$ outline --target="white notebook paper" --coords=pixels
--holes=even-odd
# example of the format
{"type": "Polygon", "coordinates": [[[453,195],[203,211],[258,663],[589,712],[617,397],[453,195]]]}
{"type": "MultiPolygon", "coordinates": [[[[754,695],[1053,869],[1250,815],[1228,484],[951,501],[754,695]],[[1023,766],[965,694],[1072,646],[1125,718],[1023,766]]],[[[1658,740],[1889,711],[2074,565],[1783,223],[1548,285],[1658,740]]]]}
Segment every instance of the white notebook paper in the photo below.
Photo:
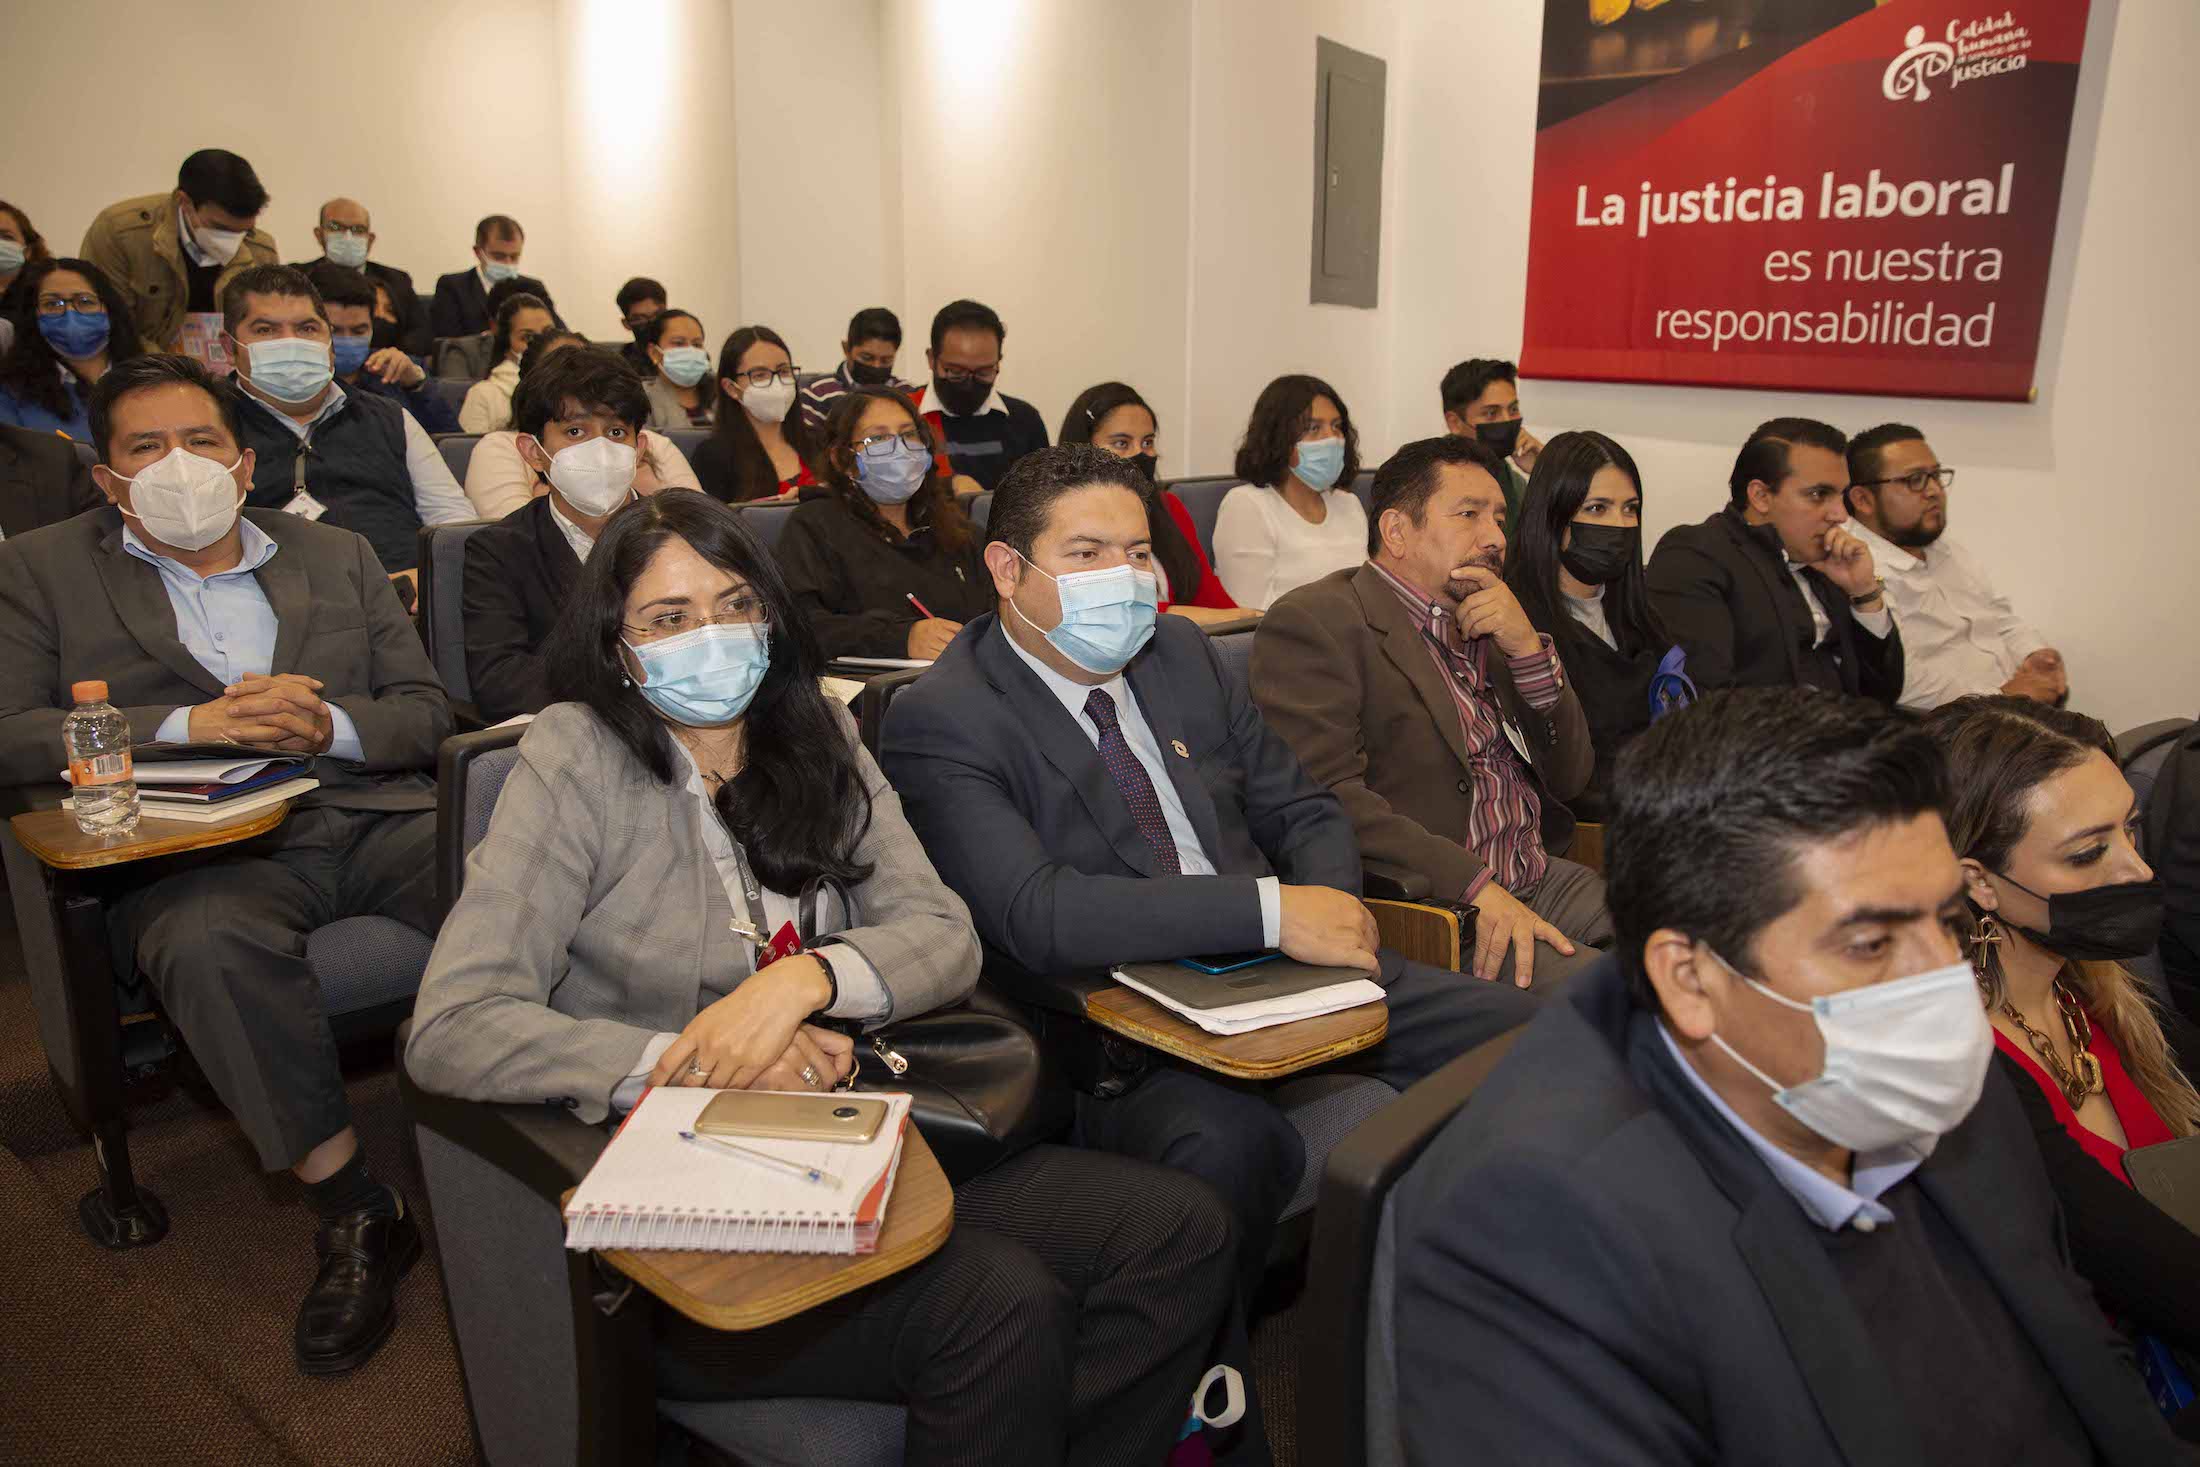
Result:
{"type": "Polygon", "coordinates": [[[1384,990],[1369,979],[1357,979],[1274,998],[1210,1009],[1198,1009],[1175,1000],[1149,984],[1141,983],[1118,968],[1110,973],[1115,980],[1173,1011],[1207,1032],[1222,1036],[1241,1034],[1385,1000],[1384,990]]]}
{"type": "Polygon", "coordinates": [[[898,1167],[911,1096],[888,1093],[889,1113],[871,1142],[859,1144],[731,1137],[739,1146],[826,1172],[839,1181],[839,1187],[824,1186],[752,1160],[682,1140],[718,1090],[657,1087],[647,1091],[566,1205],[567,1248],[830,1254],[873,1253],[898,1167]]]}

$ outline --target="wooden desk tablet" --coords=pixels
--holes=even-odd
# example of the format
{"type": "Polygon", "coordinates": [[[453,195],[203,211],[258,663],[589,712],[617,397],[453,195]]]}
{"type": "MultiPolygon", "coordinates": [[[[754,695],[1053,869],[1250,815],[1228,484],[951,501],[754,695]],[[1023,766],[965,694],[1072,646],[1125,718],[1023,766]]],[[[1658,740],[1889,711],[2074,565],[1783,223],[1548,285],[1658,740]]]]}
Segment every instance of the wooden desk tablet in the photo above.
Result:
{"type": "MultiPolygon", "coordinates": [[[[913,1121],[906,1130],[899,1166],[875,1253],[860,1255],[817,1255],[649,1250],[601,1250],[601,1258],[686,1317],[714,1330],[745,1331],[768,1326],[917,1264],[941,1247],[953,1230],[953,1189],[913,1121]]],[[[560,1202],[569,1201],[575,1189],[567,1189],[560,1202]]]]}
{"type": "Polygon", "coordinates": [[[1085,998],[1085,1016],[1093,1023],[1162,1052],[1236,1079],[1274,1080],[1374,1046],[1387,1035],[1387,1004],[1372,1002],[1337,1012],[1231,1036],[1213,1035],[1141,993],[1116,983],[1094,991],[1085,998]]]}
{"type": "Polygon", "coordinates": [[[44,865],[59,870],[82,870],[219,847],[266,833],[281,825],[291,802],[286,800],[251,811],[233,821],[215,823],[164,819],[145,810],[135,831],[127,836],[85,834],[78,826],[73,813],[65,809],[32,811],[12,817],[11,827],[24,848],[44,865]]]}

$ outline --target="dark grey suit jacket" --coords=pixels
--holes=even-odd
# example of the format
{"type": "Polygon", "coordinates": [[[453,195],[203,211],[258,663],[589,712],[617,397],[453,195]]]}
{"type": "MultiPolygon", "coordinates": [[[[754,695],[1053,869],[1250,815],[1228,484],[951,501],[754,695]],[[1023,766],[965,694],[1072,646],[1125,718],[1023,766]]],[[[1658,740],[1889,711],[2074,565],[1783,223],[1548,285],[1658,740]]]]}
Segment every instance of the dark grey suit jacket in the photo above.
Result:
{"type": "MultiPolygon", "coordinates": [[[[1396,1331],[1401,1423],[1409,1461],[1453,1461],[1463,1441],[1488,1462],[1723,1463],[1738,1467],[1868,1467],[1921,1462],[1917,1433],[1811,1222],[1762,1161],[1678,1071],[1649,1014],[1633,1004],[1617,960],[1607,958],[1542,1009],[1486,1084],[1431,1144],[1396,1192],[1396,1331]]],[[[2180,1460],[2166,1427],[2069,1262],[2061,1218],[2017,1098],[1997,1070],[1975,1109],[1913,1174],[1913,1182],[1961,1236],[2107,1463],[2127,1467],[2180,1460]]]]}
{"type": "Polygon", "coordinates": [[[90,474],[71,441],[61,436],[0,424],[0,532],[9,540],[108,503],[91,481],[90,474]]]}
{"type": "Polygon", "coordinates": [[[972,620],[931,670],[890,703],[881,761],[939,874],[967,903],[988,953],[988,976],[1090,974],[1114,964],[1262,947],[1258,878],[1360,891],[1360,860],[1351,825],[1336,797],[1313,781],[1238,685],[1227,678],[1204,632],[1184,618],[1161,616],[1154,638],[1127,668],[1128,682],[1163,752],[1174,788],[1218,876],[1176,878],[1163,874],[1086,731],[1006,642],[994,612],[972,620]]]}
{"type": "MultiPolygon", "coordinates": [[[[0,786],[53,786],[64,763],[61,729],[75,680],[104,679],[137,740],[149,740],[172,710],[220,697],[224,687],[178,639],[175,613],[156,568],[125,552],[120,513],[109,507],[0,544],[0,786]]],[[[299,672],[323,681],[322,698],[345,709],[356,726],[366,759],[358,764],[321,757],[313,770],[323,787],[310,800],[340,808],[405,810],[434,808],[434,757],[452,722],[444,693],[414,629],[367,541],[354,533],[275,511],[246,510],[243,515],[269,534],[279,549],[256,574],[278,621],[271,672],[299,672]]]]}

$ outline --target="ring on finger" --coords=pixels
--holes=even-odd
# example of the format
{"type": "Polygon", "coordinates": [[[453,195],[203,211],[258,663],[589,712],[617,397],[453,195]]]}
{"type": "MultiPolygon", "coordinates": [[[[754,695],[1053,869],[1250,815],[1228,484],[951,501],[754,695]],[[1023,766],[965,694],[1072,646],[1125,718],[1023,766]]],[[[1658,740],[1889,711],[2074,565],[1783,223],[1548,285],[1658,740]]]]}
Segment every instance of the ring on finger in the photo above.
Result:
{"type": "Polygon", "coordinates": [[[799,1073],[806,1085],[813,1089],[819,1088],[821,1084],[821,1078],[815,1067],[805,1064],[799,1073]]]}

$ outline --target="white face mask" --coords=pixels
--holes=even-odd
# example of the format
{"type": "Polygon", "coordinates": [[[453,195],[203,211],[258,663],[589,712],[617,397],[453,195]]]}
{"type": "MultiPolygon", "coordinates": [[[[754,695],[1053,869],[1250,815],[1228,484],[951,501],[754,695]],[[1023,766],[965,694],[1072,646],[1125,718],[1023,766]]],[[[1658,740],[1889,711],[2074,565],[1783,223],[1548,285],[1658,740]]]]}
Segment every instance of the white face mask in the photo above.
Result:
{"type": "Polygon", "coordinates": [[[233,261],[247,235],[247,231],[215,228],[201,220],[194,219],[191,223],[192,233],[201,250],[213,257],[218,264],[225,266],[233,261]]]}
{"type": "Polygon", "coordinates": [[[1711,1040],[1773,1092],[1774,1101],[1808,1129],[1833,1144],[1858,1152],[1878,1151],[1904,1144],[1928,1146],[1961,1122],[1977,1103],[1995,1046],[1973,971],[1963,960],[1919,975],[1799,1003],[1717,961],[1754,990],[1785,1007],[1814,1015],[1826,1050],[1821,1075],[1799,1085],[1783,1086],[1714,1034],[1711,1040]]]}
{"type": "Polygon", "coordinates": [[[201,550],[221,539],[235,523],[244,496],[239,492],[233,475],[243,456],[227,467],[179,446],[134,477],[113,476],[131,486],[130,507],[120,512],[138,521],[147,535],[166,545],[188,551],[201,550]]]}
{"type": "Polygon", "coordinates": [[[745,410],[759,422],[776,423],[783,421],[793,406],[796,396],[796,388],[792,382],[775,381],[764,387],[749,386],[740,400],[745,410]]]}
{"type": "Polygon", "coordinates": [[[550,455],[549,478],[552,485],[578,512],[591,517],[606,516],[624,504],[631,495],[639,458],[636,446],[600,436],[550,455]]]}

